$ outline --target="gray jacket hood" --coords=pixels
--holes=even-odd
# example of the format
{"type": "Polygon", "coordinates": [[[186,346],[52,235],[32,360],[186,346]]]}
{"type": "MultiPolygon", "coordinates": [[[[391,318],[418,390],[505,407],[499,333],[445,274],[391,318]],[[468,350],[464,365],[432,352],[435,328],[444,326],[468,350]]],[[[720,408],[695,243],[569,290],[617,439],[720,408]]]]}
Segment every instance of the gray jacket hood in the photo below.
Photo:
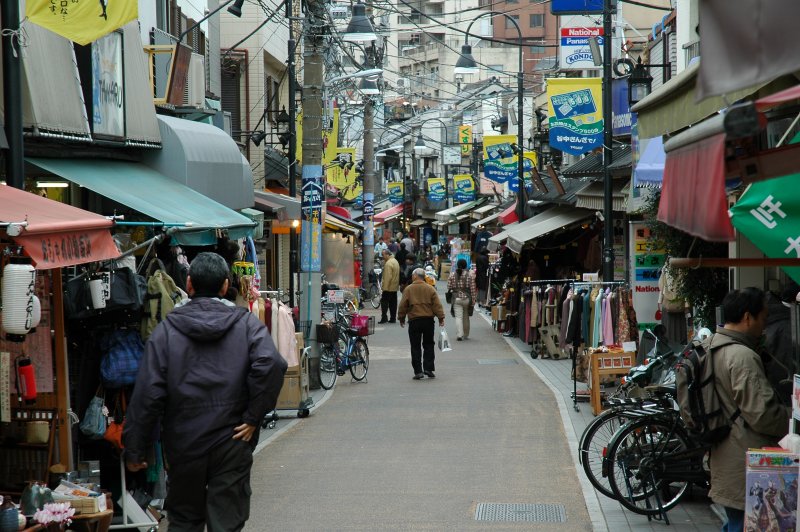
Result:
{"type": "Polygon", "coordinates": [[[210,341],[217,340],[224,336],[231,328],[247,311],[226,300],[215,298],[196,298],[176,307],[165,318],[174,328],[193,339],[210,341]]]}

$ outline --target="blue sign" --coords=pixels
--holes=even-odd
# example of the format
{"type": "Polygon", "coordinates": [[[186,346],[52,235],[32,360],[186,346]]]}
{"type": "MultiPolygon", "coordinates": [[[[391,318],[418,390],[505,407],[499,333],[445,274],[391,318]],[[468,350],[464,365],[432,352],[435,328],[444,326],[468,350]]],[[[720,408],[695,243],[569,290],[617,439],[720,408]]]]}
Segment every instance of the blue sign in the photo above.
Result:
{"type": "Polygon", "coordinates": [[[305,272],[321,272],[322,238],[322,205],[324,185],[322,165],[304,165],[302,179],[301,214],[301,269],[305,272]]]}
{"type": "Polygon", "coordinates": [[[438,202],[444,200],[446,196],[445,182],[443,178],[428,178],[428,200],[431,202],[438,202]]]}
{"type": "Polygon", "coordinates": [[[475,189],[474,184],[471,179],[465,180],[456,181],[455,200],[459,203],[466,203],[475,200],[475,189]]]}
{"type": "MultiPolygon", "coordinates": [[[[532,160],[524,157],[523,162],[523,180],[524,178],[526,192],[529,194],[533,193],[533,185],[531,176],[533,164],[532,160]]],[[[516,179],[517,173],[517,163],[515,163],[514,179],[510,179],[508,182],[508,190],[513,193],[517,193],[519,189],[518,179],[516,179]]]]}
{"type": "Polygon", "coordinates": [[[581,115],[592,114],[597,113],[597,107],[595,103],[590,89],[587,88],[551,96],[552,104],[555,114],[556,119],[561,120],[581,115]]]}
{"type": "Polygon", "coordinates": [[[612,130],[614,136],[621,135],[630,135],[633,118],[628,99],[628,82],[626,78],[612,80],[612,130]]]}
{"type": "Polygon", "coordinates": [[[581,14],[585,14],[589,13],[596,14],[603,14],[604,0],[551,0],[551,13],[554,15],[581,14]]]}
{"type": "Polygon", "coordinates": [[[374,246],[374,227],[373,223],[374,207],[374,193],[363,193],[363,224],[364,228],[363,239],[363,245],[368,246],[374,246]]]}

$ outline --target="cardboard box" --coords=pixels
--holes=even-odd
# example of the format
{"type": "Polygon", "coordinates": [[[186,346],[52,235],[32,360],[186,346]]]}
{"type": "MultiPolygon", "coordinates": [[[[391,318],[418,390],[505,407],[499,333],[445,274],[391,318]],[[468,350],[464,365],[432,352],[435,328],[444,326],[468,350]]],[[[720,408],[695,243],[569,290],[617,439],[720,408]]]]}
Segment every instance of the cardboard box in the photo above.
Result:
{"type": "Polygon", "coordinates": [[[308,361],[306,357],[301,357],[301,364],[288,368],[284,377],[284,381],[276,405],[276,409],[298,409],[303,402],[308,398],[309,392],[308,361]]]}
{"type": "Polygon", "coordinates": [[[506,308],[503,306],[494,305],[491,310],[491,317],[492,321],[498,321],[506,319],[506,308]]]}

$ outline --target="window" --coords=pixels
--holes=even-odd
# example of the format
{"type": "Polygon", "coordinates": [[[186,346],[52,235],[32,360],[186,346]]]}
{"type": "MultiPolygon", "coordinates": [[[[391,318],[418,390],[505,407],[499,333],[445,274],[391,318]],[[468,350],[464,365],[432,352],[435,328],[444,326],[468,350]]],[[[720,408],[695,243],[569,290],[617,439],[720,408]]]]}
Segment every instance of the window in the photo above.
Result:
{"type": "MultiPolygon", "coordinates": [[[[513,22],[509,18],[505,18],[505,28],[508,29],[516,29],[516,27],[513,22]]],[[[518,23],[519,21],[519,15],[512,15],[509,17],[518,23]]]]}
{"type": "Polygon", "coordinates": [[[531,46],[529,51],[533,54],[538,55],[544,54],[546,51],[546,47],[544,46],[531,46]]]}
{"type": "Polygon", "coordinates": [[[544,14],[529,14],[529,24],[531,28],[535,28],[544,26],[544,14]]]}

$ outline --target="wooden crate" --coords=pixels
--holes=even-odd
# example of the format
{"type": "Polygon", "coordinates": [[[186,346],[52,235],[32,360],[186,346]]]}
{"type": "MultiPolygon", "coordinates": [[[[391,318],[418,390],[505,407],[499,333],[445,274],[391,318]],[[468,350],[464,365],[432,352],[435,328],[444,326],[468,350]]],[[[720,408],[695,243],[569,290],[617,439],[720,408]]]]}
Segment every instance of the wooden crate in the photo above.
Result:
{"type": "Polygon", "coordinates": [[[620,351],[603,352],[596,351],[591,354],[591,386],[590,401],[594,415],[598,415],[603,410],[601,398],[601,378],[605,376],[613,376],[615,377],[627,375],[636,361],[636,353],[620,351]]]}

